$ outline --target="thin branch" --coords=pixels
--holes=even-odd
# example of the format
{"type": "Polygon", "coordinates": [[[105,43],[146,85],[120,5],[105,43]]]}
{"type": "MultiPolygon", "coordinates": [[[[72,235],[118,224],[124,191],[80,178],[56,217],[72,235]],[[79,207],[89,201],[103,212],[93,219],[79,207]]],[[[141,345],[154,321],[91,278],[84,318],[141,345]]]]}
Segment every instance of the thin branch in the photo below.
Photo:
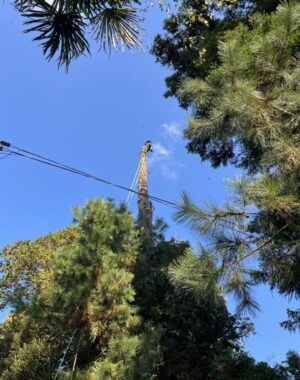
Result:
{"type": "Polygon", "coordinates": [[[236,260],[227,266],[227,268],[231,267],[232,265],[236,265],[248,258],[267,245],[271,243],[274,238],[278,236],[281,232],[289,226],[289,224],[287,224],[284,226],[275,233],[272,237],[267,240],[250,252],[243,257],[240,258],[236,260]]]}

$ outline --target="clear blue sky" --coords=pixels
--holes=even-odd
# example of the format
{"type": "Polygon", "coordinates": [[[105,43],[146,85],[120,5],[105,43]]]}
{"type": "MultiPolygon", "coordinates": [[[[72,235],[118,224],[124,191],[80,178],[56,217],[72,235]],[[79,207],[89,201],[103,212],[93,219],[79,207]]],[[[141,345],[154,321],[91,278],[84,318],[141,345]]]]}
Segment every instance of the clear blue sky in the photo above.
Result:
{"type": "MultiPolygon", "coordinates": [[[[81,58],[71,66],[70,72],[66,75],[63,70],[58,70],[55,63],[45,61],[37,44],[31,42],[31,37],[23,34],[20,19],[9,4],[1,5],[0,21],[1,70],[0,77],[0,140],[7,140],[17,145],[126,186],[130,185],[137,166],[140,148],[148,138],[156,144],[157,152],[151,160],[150,173],[150,189],[152,194],[175,201],[179,199],[180,192],[185,189],[200,206],[207,201],[221,204],[224,199],[223,183],[224,177],[232,177],[237,173],[231,168],[214,170],[207,164],[202,164],[197,156],[188,155],[185,149],[185,142],[176,135],[184,128],[187,116],[174,100],[163,99],[164,79],[168,72],[158,64],[147,51],[147,46],[161,27],[161,22],[164,16],[160,11],[153,9],[146,15],[145,28],[145,53],[121,53],[108,56],[98,52],[95,46],[93,57],[81,58]]],[[[127,194],[111,187],[18,158],[0,159],[1,191],[0,248],[17,240],[32,239],[63,228],[71,223],[71,207],[85,203],[87,199],[95,197],[113,197],[118,201],[126,199],[127,194]]],[[[281,361],[289,348],[299,350],[299,335],[292,335],[279,328],[279,322],[286,318],[285,309],[298,307],[295,302],[289,305],[287,301],[265,287],[260,287],[255,294],[263,309],[255,320],[257,334],[246,341],[246,348],[257,360],[281,361]]],[[[181,239],[189,238],[193,243],[198,239],[185,228],[172,222],[172,210],[158,204],[155,208],[155,216],[163,217],[170,225],[169,234],[181,239]]],[[[133,198],[132,207],[134,212],[136,199],[133,198]]]]}

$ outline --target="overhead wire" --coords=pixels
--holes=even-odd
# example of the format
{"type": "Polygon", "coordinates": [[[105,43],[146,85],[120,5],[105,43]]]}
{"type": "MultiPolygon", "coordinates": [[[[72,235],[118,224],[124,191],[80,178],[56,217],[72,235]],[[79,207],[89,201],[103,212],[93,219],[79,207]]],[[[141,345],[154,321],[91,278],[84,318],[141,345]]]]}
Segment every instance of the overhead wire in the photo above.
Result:
{"type": "MultiPolygon", "coordinates": [[[[124,186],[116,184],[93,175],[74,168],[51,159],[46,158],[46,157],[15,146],[10,144],[9,146],[19,150],[16,152],[7,147],[6,150],[18,156],[29,159],[63,170],[79,175],[83,176],[87,178],[96,180],[109,185],[128,191],[132,198],[133,194],[141,195],[147,197],[152,200],[161,204],[174,208],[181,209],[180,205],[162,198],[142,193],[131,188],[130,189],[124,186]]],[[[226,224],[223,224],[223,221],[219,220],[217,223],[221,226],[226,227],[226,224]]],[[[139,166],[138,171],[141,165],[141,160],[139,166]]],[[[4,143],[0,140],[0,144],[4,143]]],[[[9,143],[3,142],[8,145],[9,143]]]]}
{"type": "MultiPolygon", "coordinates": [[[[0,144],[3,148],[1,152],[7,152],[6,158],[9,155],[16,155],[22,157],[57,168],[98,181],[106,184],[129,192],[129,194],[135,194],[139,195],[144,196],[154,201],[174,208],[181,209],[180,205],[162,198],[147,194],[142,193],[131,188],[126,187],[104,179],[100,178],[86,172],[77,169],[46,157],[15,146],[9,143],[4,141],[0,141],[0,144]]],[[[287,227],[287,225],[282,228],[268,240],[261,245],[257,247],[252,251],[247,254],[243,257],[239,259],[239,262],[243,261],[250,256],[255,253],[264,246],[270,243],[281,231],[287,227]]],[[[133,182],[133,186],[136,180],[137,174],[141,164],[141,160],[138,169],[133,182]]]]}
{"type": "Polygon", "coordinates": [[[159,197],[142,193],[140,192],[104,179],[83,171],[77,169],[70,166],[48,158],[44,156],[34,153],[16,146],[4,141],[0,141],[0,143],[8,153],[12,153],[18,156],[25,158],[57,168],[79,175],[83,176],[87,178],[92,179],[123,190],[142,196],[144,196],[154,201],[165,205],[174,207],[178,208],[179,206],[175,203],[159,197]],[[17,151],[13,150],[17,148],[17,151]]]}
{"type": "MultiPolygon", "coordinates": [[[[134,188],[129,188],[106,180],[64,164],[46,157],[29,151],[13,145],[4,141],[0,141],[0,145],[3,145],[6,151],[21,157],[25,158],[45,164],[52,167],[58,168],[62,170],[86,177],[115,187],[127,191],[131,194],[131,198],[135,194],[144,196],[154,201],[167,206],[178,209],[181,209],[180,205],[162,198],[151,195],[145,194],[138,191],[134,190],[134,188]],[[10,147],[19,150],[14,152],[10,147]]],[[[216,223],[219,225],[226,228],[226,222],[225,225],[221,219],[216,223]]],[[[138,171],[141,165],[141,159],[139,166],[138,171]]]]}
{"type": "Polygon", "coordinates": [[[4,148],[5,147],[0,146],[0,156],[2,156],[0,159],[1,160],[2,160],[10,156],[11,155],[15,154],[14,153],[5,151],[4,148]]]}
{"type": "MultiPolygon", "coordinates": [[[[154,201],[174,208],[181,209],[180,205],[165,199],[151,195],[142,193],[134,189],[136,180],[138,179],[138,175],[141,165],[141,159],[139,165],[134,178],[131,188],[126,187],[112,182],[95,176],[86,172],[76,169],[70,166],[48,158],[44,156],[37,154],[14,145],[4,141],[0,141],[0,145],[2,145],[5,151],[15,155],[42,163],[63,170],[95,180],[121,189],[129,192],[130,197],[129,202],[134,194],[144,196],[154,201]],[[12,150],[11,148],[18,150],[16,151],[12,150]]],[[[217,222],[220,226],[226,227],[226,222],[224,225],[222,219],[217,222]]],[[[229,223],[233,223],[231,220],[229,223]]]]}
{"type": "Polygon", "coordinates": [[[0,160],[2,160],[13,154],[13,153],[2,154],[1,152],[2,158],[1,156],[0,160]]]}

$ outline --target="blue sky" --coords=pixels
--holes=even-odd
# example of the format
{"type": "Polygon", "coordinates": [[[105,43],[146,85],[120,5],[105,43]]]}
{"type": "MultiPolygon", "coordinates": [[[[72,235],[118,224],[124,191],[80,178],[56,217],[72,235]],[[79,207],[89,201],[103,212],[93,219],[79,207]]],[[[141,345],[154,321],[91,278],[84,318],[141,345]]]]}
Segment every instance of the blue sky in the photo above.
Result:
{"type": "MultiPolygon", "coordinates": [[[[0,140],[7,140],[18,146],[46,156],[126,186],[130,185],[138,163],[140,148],[150,138],[156,146],[156,152],[151,159],[149,185],[151,194],[174,201],[178,200],[181,191],[185,189],[200,206],[209,201],[221,204],[225,197],[223,185],[224,177],[234,177],[237,171],[231,168],[212,169],[209,164],[202,164],[198,157],[187,154],[184,142],[180,136],[186,122],[187,114],[181,110],[175,100],[164,98],[164,78],[169,72],[159,65],[148,52],[147,47],[160,28],[164,14],[153,8],[146,14],[144,42],[145,51],[120,53],[109,56],[97,52],[97,47],[93,46],[93,56],[80,59],[72,65],[68,74],[57,68],[55,62],[45,62],[38,45],[31,42],[31,36],[22,34],[20,19],[6,2],[0,13],[0,41],[2,49],[0,81],[0,140]]],[[[71,222],[73,206],[82,205],[91,197],[112,197],[119,201],[126,199],[127,194],[120,190],[80,177],[19,158],[9,157],[0,161],[1,191],[0,248],[17,240],[32,239],[63,228],[71,222]]],[[[290,303],[265,287],[258,287],[256,297],[262,308],[255,320],[257,334],[247,340],[246,348],[257,360],[281,361],[288,349],[299,349],[299,335],[292,335],[279,328],[279,322],[286,318],[286,307],[297,308],[296,302],[290,303]]],[[[172,219],[172,209],[158,204],[155,207],[155,216],[164,217],[170,226],[169,234],[179,239],[189,239],[195,243],[198,238],[181,225],[176,225],[172,219]]],[[[131,206],[132,210],[136,210],[134,196],[131,206]]]]}

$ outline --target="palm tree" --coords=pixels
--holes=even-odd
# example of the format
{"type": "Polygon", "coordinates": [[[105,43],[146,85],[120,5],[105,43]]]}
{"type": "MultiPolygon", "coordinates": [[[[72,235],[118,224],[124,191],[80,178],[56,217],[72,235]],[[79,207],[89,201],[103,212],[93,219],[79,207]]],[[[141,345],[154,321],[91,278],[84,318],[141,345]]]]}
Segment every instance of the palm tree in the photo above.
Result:
{"type": "Polygon", "coordinates": [[[135,47],[139,45],[140,41],[140,28],[139,23],[140,19],[134,6],[139,4],[138,0],[47,0],[14,0],[14,6],[26,20],[24,23],[26,26],[25,33],[35,33],[33,40],[40,41],[43,49],[43,53],[48,60],[57,57],[58,66],[64,66],[67,70],[72,60],[77,58],[81,55],[90,54],[89,42],[86,37],[87,32],[91,32],[94,37],[102,48],[108,51],[135,47]]]}

